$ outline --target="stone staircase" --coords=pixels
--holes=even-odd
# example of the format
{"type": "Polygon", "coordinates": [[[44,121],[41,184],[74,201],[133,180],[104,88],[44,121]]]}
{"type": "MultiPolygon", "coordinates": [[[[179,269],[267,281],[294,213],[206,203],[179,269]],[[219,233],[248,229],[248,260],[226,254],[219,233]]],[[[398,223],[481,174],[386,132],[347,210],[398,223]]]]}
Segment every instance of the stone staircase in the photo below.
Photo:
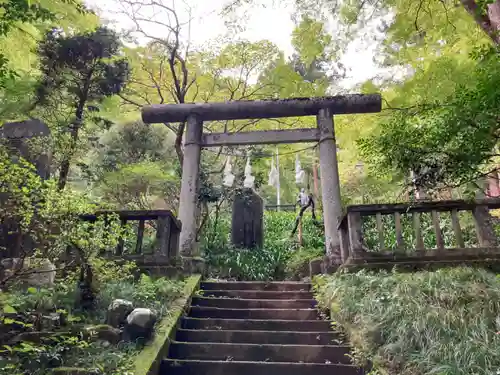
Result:
{"type": "Polygon", "coordinates": [[[176,339],[170,346],[168,358],[163,361],[159,375],[297,375],[301,374],[324,375],[356,375],[365,373],[360,369],[351,365],[350,359],[347,355],[351,349],[342,343],[338,334],[332,331],[329,322],[320,319],[315,308],[316,303],[310,290],[311,285],[306,283],[284,282],[263,283],[259,282],[203,282],[200,295],[194,298],[188,315],[184,318],[176,335],[176,339]]]}

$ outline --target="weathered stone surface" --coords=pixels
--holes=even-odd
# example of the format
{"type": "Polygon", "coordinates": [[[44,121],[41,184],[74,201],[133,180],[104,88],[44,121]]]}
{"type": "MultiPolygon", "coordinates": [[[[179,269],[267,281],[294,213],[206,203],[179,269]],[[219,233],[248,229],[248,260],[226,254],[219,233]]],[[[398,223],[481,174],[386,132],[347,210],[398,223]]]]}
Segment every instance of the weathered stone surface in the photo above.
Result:
{"type": "Polygon", "coordinates": [[[109,325],[113,327],[118,328],[126,323],[126,318],[134,309],[133,303],[129,301],[121,299],[116,299],[111,302],[108,308],[106,321],[109,325]]]}
{"type": "Polygon", "coordinates": [[[54,286],[56,274],[56,267],[49,259],[33,260],[29,258],[25,258],[23,263],[22,258],[5,258],[0,261],[1,268],[0,273],[0,277],[10,277],[15,272],[27,274],[21,277],[21,281],[29,286],[44,287],[54,286]]]}
{"type": "Polygon", "coordinates": [[[43,329],[48,331],[52,331],[59,327],[61,327],[63,324],[64,319],[60,313],[51,313],[47,315],[43,315],[41,318],[41,324],[43,329]]]}
{"type": "Polygon", "coordinates": [[[245,248],[262,248],[263,244],[263,211],[264,207],[262,198],[252,189],[243,188],[236,191],[233,202],[232,219],[232,242],[236,247],[245,248]]]}
{"type": "Polygon", "coordinates": [[[99,340],[107,342],[114,345],[118,343],[122,340],[122,331],[109,325],[103,324],[102,325],[90,326],[85,329],[85,336],[93,340],[99,340]]]}
{"type": "Polygon", "coordinates": [[[125,331],[129,339],[133,341],[139,339],[149,339],[152,335],[155,323],[156,323],[157,317],[156,313],[150,309],[144,308],[135,308],[127,317],[127,323],[125,327],[125,331]]]}
{"type": "Polygon", "coordinates": [[[9,146],[14,150],[17,150],[19,156],[21,156],[30,162],[33,163],[37,171],[38,175],[44,179],[48,179],[50,176],[50,152],[48,152],[46,147],[43,152],[33,152],[28,143],[27,140],[39,137],[50,137],[51,133],[47,125],[37,119],[33,119],[19,122],[6,123],[0,126],[0,139],[4,139],[9,146]]]}

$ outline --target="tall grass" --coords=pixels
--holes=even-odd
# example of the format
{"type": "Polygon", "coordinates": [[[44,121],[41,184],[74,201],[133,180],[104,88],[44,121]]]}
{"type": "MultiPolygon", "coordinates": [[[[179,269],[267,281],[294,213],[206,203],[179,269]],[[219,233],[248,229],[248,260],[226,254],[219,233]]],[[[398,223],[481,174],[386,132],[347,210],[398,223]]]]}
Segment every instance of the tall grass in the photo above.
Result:
{"type": "Polygon", "coordinates": [[[331,317],[345,330],[356,349],[356,360],[371,360],[379,373],[405,375],[431,374],[442,375],[490,375],[500,373],[500,281],[495,275],[484,270],[463,267],[438,270],[434,272],[402,273],[370,273],[363,271],[355,274],[341,273],[331,276],[323,276],[316,279],[317,297],[322,307],[330,309],[331,317]]]}

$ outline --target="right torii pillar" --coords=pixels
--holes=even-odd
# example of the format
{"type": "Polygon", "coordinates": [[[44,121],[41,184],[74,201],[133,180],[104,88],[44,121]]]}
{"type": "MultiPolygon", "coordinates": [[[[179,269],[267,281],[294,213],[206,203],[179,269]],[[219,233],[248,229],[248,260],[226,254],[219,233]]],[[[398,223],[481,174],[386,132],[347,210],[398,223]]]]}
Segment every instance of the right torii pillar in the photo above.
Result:
{"type": "Polygon", "coordinates": [[[337,153],[333,117],[332,111],[327,108],[320,110],[317,115],[317,125],[320,131],[319,148],[320,169],[324,227],[325,233],[325,241],[326,253],[329,259],[332,263],[339,264],[343,262],[341,254],[340,236],[338,230],[338,222],[342,215],[342,208],[337,153]]]}

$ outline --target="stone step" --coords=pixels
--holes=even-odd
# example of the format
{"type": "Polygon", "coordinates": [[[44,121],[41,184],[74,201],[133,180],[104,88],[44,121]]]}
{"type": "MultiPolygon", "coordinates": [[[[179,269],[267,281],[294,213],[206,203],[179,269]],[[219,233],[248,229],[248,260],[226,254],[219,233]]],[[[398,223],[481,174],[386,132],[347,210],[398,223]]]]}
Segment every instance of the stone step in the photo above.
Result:
{"type": "Polygon", "coordinates": [[[318,318],[318,313],[316,309],[228,309],[212,307],[196,306],[191,306],[189,313],[189,317],[202,318],[211,318],[234,319],[266,319],[289,320],[314,320],[318,318]]]}
{"type": "Polygon", "coordinates": [[[209,343],[193,343],[179,342],[173,341],[169,348],[169,358],[197,360],[215,360],[263,362],[293,362],[316,363],[350,364],[350,359],[348,355],[350,351],[350,347],[345,345],[338,346],[332,345],[289,345],[255,344],[209,343]]]}
{"type": "Polygon", "coordinates": [[[317,303],[314,299],[292,299],[288,300],[280,299],[276,300],[268,299],[265,300],[255,299],[219,298],[214,298],[196,297],[192,299],[192,306],[202,306],[223,308],[236,309],[253,309],[258,308],[281,309],[310,308],[314,308],[317,303]]]}
{"type": "Polygon", "coordinates": [[[266,320],[244,319],[213,319],[203,318],[205,319],[184,317],[181,322],[181,328],[195,330],[193,329],[212,330],[229,330],[240,331],[244,330],[265,331],[322,332],[331,332],[331,326],[330,322],[322,320],[266,320]]]}
{"type": "Polygon", "coordinates": [[[364,375],[363,370],[351,365],[329,364],[295,363],[244,362],[245,361],[220,361],[178,360],[163,360],[159,375],[232,375],[236,374],[241,375],[303,375],[307,374],[316,375],[364,375]]]}
{"type": "Polygon", "coordinates": [[[176,341],[187,342],[237,343],[271,344],[306,345],[337,345],[342,343],[340,335],[334,332],[298,332],[276,331],[241,331],[219,330],[194,330],[178,329],[176,337],[176,341]]]}
{"type": "Polygon", "coordinates": [[[202,296],[207,297],[224,297],[231,298],[254,299],[283,299],[287,300],[294,299],[313,299],[313,293],[308,291],[269,291],[247,290],[207,290],[205,291],[201,291],[202,296]]]}
{"type": "Polygon", "coordinates": [[[311,290],[311,283],[293,282],[202,282],[200,286],[201,289],[206,291],[209,290],[249,290],[272,291],[304,291],[306,292],[311,290]]]}

